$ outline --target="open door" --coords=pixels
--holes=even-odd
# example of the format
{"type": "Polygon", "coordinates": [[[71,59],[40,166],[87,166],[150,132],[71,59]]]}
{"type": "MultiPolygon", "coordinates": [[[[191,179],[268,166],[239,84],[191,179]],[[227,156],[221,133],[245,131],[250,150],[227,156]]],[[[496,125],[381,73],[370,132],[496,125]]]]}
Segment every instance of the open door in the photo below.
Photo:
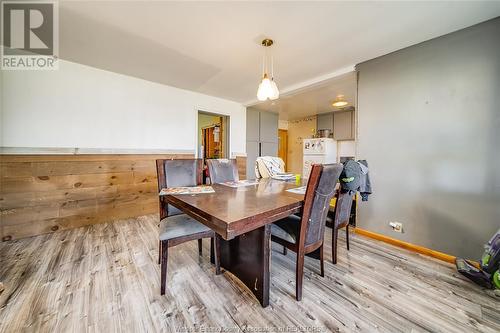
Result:
{"type": "MultiPolygon", "coordinates": [[[[228,129],[229,117],[227,116],[202,112],[198,112],[198,157],[203,159],[204,163],[206,159],[229,158],[229,146],[228,142],[229,138],[228,133],[228,129]]],[[[204,181],[206,178],[206,172],[204,172],[204,181]]],[[[205,163],[204,164],[204,170],[206,170],[205,163]]]]}
{"type": "Polygon", "coordinates": [[[213,126],[207,127],[202,129],[202,141],[203,157],[210,159],[216,159],[224,157],[224,152],[222,148],[222,141],[220,136],[222,133],[221,126],[218,124],[213,126]]]}
{"type": "Polygon", "coordinates": [[[199,112],[198,119],[198,153],[199,157],[204,159],[223,158],[229,158],[228,145],[228,116],[199,112]]]}
{"type": "Polygon", "coordinates": [[[288,144],[288,132],[287,130],[279,129],[278,132],[278,157],[279,157],[284,161],[285,165],[285,171],[287,171],[287,164],[288,144]]]}

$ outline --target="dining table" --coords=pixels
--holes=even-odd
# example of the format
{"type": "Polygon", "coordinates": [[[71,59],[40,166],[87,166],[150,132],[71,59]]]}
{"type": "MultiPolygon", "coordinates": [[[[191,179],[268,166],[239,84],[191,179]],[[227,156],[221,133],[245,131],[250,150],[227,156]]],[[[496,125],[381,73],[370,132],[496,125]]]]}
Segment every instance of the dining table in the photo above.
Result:
{"type": "Polygon", "coordinates": [[[212,184],[213,193],[186,194],[174,194],[165,196],[165,200],[185,213],[215,231],[219,238],[218,247],[221,267],[230,272],[240,280],[255,296],[263,307],[267,307],[269,303],[270,278],[271,238],[271,224],[294,213],[299,213],[303,205],[304,193],[293,193],[288,190],[304,186],[302,182],[276,180],[268,178],[259,180],[256,184],[237,187],[233,187],[222,184],[212,184]]]}

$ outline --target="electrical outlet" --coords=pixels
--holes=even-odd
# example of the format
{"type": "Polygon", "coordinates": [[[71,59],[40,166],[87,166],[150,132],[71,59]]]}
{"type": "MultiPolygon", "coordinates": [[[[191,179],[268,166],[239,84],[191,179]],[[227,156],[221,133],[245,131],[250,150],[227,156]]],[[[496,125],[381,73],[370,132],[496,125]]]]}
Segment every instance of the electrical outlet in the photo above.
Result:
{"type": "Polygon", "coordinates": [[[389,222],[389,224],[392,228],[394,232],[395,231],[401,233],[403,232],[403,224],[399,222],[389,222]]]}

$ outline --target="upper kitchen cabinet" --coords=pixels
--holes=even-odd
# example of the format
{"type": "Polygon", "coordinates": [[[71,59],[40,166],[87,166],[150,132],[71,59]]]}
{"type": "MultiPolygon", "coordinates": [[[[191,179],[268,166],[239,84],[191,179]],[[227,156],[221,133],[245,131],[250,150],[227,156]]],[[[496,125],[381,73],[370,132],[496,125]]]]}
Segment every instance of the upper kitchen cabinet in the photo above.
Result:
{"type": "Polygon", "coordinates": [[[322,114],[318,114],[317,117],[317,128],[318,130],[327,129],[331,131],[329,132],[333,132],[333,112],[329,112],[331,113],[322,114]]]}
{"type": "Polygon", "coordinates": [[[355,118],[354,111],[338,111],[322,114],[317,115],[317,130],[327,129],[333,132],[333,138],[336,140],[355,140],[355,125],[354,127],[355,118]]]}
{"type": "Polygon", "coordinates": [[[354,111],[339,111],[333,113],[333,138],[336,140],[355,140],[355,128],[354,124],[355,120],[354,111]]]}

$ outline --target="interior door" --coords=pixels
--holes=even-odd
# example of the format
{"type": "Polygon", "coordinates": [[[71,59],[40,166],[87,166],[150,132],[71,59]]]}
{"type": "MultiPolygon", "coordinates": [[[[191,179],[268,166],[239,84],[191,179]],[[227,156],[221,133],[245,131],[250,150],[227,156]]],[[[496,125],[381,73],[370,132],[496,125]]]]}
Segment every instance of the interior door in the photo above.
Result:
{"type": "Polygon", "coordinates": [[[219,153],[220,147],[219,149],[220,142],[216,142],[214,139],[214,131],[215,127],[211,127],[207,128],[204,128],[203,131],[204,156],[206,159],[219,158],[219,153]]]}
{"type": "Polygon", "coordinates": [[[288,131],[286,130],[279,129],[278,132],[279,145],[278,148],[278,157],[280,157],[285,163],[285,170],[287,170],[287,164],[288,144],[288,131]]]}

